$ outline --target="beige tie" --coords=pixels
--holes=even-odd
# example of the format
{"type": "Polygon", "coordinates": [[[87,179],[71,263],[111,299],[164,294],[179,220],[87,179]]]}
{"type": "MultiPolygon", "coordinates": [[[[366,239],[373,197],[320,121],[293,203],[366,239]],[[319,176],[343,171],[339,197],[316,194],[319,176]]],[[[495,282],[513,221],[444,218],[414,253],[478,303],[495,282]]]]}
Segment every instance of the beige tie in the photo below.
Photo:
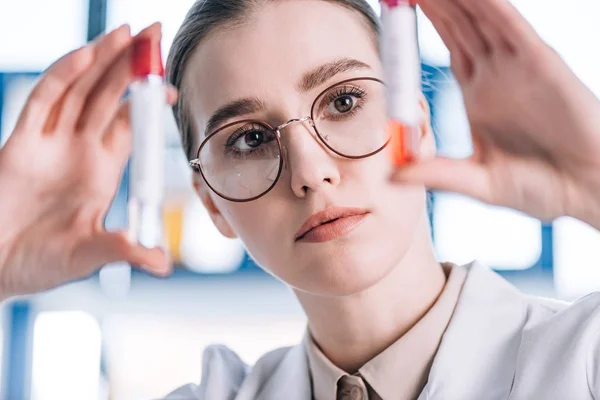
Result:
{"type": "Polygon", "coordinates": [[[367,389],[364,380],[359,376],[355,376],[345,375],[338,380],[337,387],[337,393],[336,400],[369,400],[367,389]]]}

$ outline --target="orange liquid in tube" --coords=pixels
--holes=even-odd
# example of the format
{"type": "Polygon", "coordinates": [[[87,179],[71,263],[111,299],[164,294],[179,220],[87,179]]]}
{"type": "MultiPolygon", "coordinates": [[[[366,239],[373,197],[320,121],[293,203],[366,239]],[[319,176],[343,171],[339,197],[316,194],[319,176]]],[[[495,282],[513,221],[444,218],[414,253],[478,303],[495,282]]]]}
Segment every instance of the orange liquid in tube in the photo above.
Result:
{"type": "Polygon", "coordinates": [[[392,164],[396,167],[400,167],[405,164],[415,161],[418,155],[420,133],[418,129],[401,122],[390,120],[387,125],[388,133],[390,140],[389,146],[391,150],[392,164]]]}
{"type": "Polygon", "coordinates": [[[421,92],[421,65],[418,45],[416,4],[414,0],[381,0],[382,12],[382,30],[381,51],[387,91],[387,112],[389,120],[387,128],[390,140],[391,161],[394,167],[400,167],[418,158],[420,139],[419,127],[421,112],[419,99],[421,92]]]}

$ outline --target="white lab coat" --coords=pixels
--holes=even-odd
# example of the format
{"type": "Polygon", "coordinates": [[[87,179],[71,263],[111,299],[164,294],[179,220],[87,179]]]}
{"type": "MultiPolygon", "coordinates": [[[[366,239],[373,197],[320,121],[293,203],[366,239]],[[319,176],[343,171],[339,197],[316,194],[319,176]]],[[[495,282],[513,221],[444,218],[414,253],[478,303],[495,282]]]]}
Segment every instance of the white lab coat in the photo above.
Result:
{"type": "MultiPolygon", "coordinates": [[[[427,383],[418,400],[572,400],[600,399],[600,293],[591,294],[572,304],[543,299],[523,294],[491,270],[475,262],[467,266],[468,274],[455,311],[433,362],[427,383]]],[[[301,344],[293,347],[278,349],[264,355],[253,368],[246,366],[235,353],[223,346],[209,347],[204,352],[202,382],[198,385],[187,385],[170,394],[167,400],[311,400],[311,382],[305,350],[301,344]]]]}

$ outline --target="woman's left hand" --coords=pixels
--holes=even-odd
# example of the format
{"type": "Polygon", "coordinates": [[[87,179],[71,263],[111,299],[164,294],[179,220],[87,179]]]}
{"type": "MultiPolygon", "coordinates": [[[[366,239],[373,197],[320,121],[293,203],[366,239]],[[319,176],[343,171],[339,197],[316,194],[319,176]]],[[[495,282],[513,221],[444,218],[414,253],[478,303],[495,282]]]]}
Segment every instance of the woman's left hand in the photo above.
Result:
{"type": "Polygon", "coordinates": [[[600,100],[579,80],[555,51],[545,44],[530,25],[507,0],[419,0],[419,5],[435,26],[451,53],[452,69],[462,89],[474,146],[473,157],[461,160],[438,157],[420,160],[399,170],[393,179],[397,182],[423,184],[432,189],[462,193],[488,203],[518,209],[544,221],[567,215],[576,217],[600,229],[600,100]]]}

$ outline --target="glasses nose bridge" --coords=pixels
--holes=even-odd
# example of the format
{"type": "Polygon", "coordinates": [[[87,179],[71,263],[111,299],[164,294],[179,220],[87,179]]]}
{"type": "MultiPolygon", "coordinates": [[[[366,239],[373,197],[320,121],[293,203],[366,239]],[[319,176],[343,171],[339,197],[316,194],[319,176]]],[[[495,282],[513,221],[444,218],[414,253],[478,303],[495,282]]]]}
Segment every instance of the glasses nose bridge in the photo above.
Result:
{"type": "Polygon", "coordinates": [[[314,128],[315,126],[314,121],[311,116],[307,116],[302,118],[297,118],[291,119],[284,123],[278,126],[275,130],[279,136],[280,138],[281,136],[281,131],[291,125],[295,123],[299,123],[308,122],[311,127],[314,128]]]}
{"type": "MultiPolygon", "coordinates": [[[[291,119],[275,128],[277,136],[281,139],[281,131],[291,125],[297,123],[301,123],[308,122],[311,127],[316,131],[314,120],[311,116],[305,116],[307,117],[297,118],[291,119]]],[[[289,160],[288,159],[288,150],[287,146],[282,146],[283,154],[283,168],[287,168],[289,160]]]]}

